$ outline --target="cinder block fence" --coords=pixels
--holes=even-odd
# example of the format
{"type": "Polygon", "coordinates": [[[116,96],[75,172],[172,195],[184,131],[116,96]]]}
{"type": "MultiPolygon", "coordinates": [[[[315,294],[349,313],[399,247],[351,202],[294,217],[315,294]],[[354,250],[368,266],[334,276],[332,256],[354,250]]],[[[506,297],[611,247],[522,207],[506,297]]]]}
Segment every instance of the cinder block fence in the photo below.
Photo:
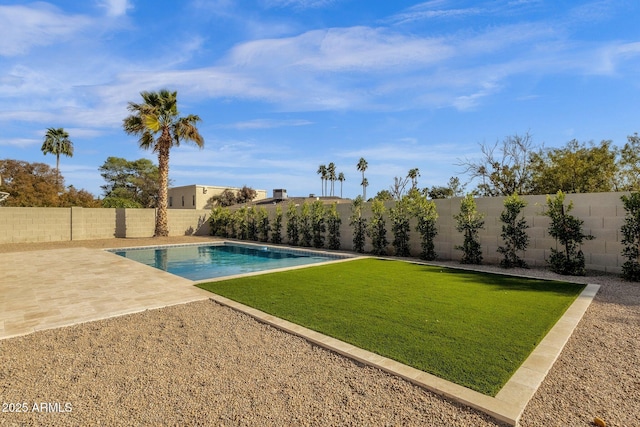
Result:
{"type": "MultiPolygon", "coordinates": [[[[155,209],[76,208],[34,208],[0,207],[0,243],[42,242],[118,238],[129,238],[152,237],[155,229],[155,209]]],[[[169,229],[172,236],[191,235],[209,235],[209,229],[207,221],[209,211],[201,210],[168,210],[169,229]]]]}
{"type": "MultiPolygon", "coordinates": [[[[0,243],[40,242],[115,238],[152,237],[154,232],[155,209],[105,209],[69,208],[16,208],[0,207],[0,243]]],[[[573,200],[574,208],[570,213],[584,221],[584,231],[595,236],[595,240],[587,241],[582,247],[588,269],[619,273],[625,260],[621,255],[622,248],[620,230],[624,222],[625,212],[620,198],[624,193],[591,193],[587,194],[567,194],[566,203],[573,200]]],[[[542,214],[545,208],[546,196],[522,196],[529,203],[523,212],[529,226],[530,245],[523,259],[531,266],[544,266],[552,248],[557,243],[547,234],[550,219],[542,214]]],[[[439,217],[437,222],[438,234],[435,240],[435,248],[439,258],[444,260],[459,259],[461,254],[454,246],[462,244],[462,235],[456,231],[453,216],[459,212],[460,198],[435,200],[439,217]]],[[[498,264],[501,258],[496,249],[502,244],[500,215],[504,208],[502,197],[476,199],[478,211],[485,214],[485,227],[479,234],[485,263],[498,264]]],[[[209,226],[207,220],[210,212],[206,210],[176,210],[168,209],[170,235],[209,235],[209,226]]],[[[349,224],[351,204],[340,204],[336,207],[342,218],[341,233],[341,248],[351,251],[353,234],[349,224]]],[[[411,245],[413,254],[417,256],[420,252],[419,236],[412,223],[411,245]]],[[[387,218],[388,241],[392,241],[391,225],[387,218]]],[[[275,206],[266,206],[271,218],[275,213],[275,206]]],[[[363,213],[365,217],[370,217],[370,207],[366,205],[363,213]]],[[[389,245],[388,253],[393,256],[393,247],[389,245]]],[[[364,250],[372,250],[369,241],[364,250]]],[[[387,202],[387,208],[393,207],[393,202],[387,202]]]]}

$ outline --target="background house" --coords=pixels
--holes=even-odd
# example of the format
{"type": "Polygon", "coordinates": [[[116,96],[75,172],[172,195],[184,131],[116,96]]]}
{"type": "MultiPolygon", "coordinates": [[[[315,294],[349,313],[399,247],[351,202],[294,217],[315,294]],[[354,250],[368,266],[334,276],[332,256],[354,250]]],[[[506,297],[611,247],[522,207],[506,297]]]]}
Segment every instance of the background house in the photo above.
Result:
{"type": "MultiPolygon", "coordinates": [[[[212,197],[220,194],[227,189],[236,192],[241,188],[231,187],[200,185],[186,185],[188,186],[173,187],[168,189],[168,207],[171,209],[202,209],[206,210],[212,207],[209,201],[212,197]]],[[[257,195],[254,200],[261,200],[267,198],[267,191],[263,190],[255,189],[257,195]]]]}

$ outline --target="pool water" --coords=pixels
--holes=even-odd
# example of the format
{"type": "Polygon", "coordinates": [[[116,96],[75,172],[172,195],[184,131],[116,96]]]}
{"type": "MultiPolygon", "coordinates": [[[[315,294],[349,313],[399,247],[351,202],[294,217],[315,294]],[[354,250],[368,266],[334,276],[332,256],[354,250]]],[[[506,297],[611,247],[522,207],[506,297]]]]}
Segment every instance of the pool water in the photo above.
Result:
{"type": "Polygon", "coordinates": [[[342,257],[330,255],[320,255],[310,251],[288,250],[279,248],[269,247],[234,245],[226,243],[222,245],[196,245],[147,248],[136,248],[112,250],[113,253],[144,264],[163,270],[181,277],[195,281],[266,270],[310,264],[328,261],[342,257]]]}

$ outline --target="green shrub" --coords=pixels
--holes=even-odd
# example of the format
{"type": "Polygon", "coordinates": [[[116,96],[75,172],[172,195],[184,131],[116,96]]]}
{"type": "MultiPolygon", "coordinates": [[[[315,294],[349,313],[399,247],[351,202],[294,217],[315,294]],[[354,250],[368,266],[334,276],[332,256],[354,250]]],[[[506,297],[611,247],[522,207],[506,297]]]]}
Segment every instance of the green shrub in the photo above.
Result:
{"type": "Polygon", "coordinates": [[[257,211],[256,216],[256,220],[258,236],[258,240],[262,242],[268,242],[269,238],[269,232],[271,231],[271,227],[269,221],[269,216],[267,211],[264,207],[260,207],[257,211]]]}
{"type": "Polygon", "coordinates": [[[622,250],[622,254],[627,260],[622,266],[622,277],[628,280],[636,281],[640,281],[640,193],[631,193],[629,197],[623,195],[621,198],[626,212],[625,221],[621,228],[621,232],[623,236],[622,243],[626,247],[622,250]]]}
{"type": "Polygon", "coordinates": [[[299,213],[296,205],[292,202],[289,202],[287,210],[287,235],[288,243],[293,246],[297,246],[299,243],[299,213]]]}
{"type": "Polygon", "coordinates": [[[464,251],[461,261],[462,264],[481,264],[482,260],[482,255],[481,246],[479,241],[478,230],[483,228],[484,224],[484,215],[477,212],[475,201],[472,194],[467,194],[461,201],[460,213],[453,216],[457,223],[456,229],[464,234],[464,241],[462,246],[456,244],[455,249],[464,251]]]}
{"type": "Polygon", "coordinates": [[[277,204],[275,211],[275,216],[273,222],[271,237],[271,242],[275,244],[282,244],[282,229],[283,211],[281,206],[277,204]]]}
{"type": "Polygon", "coordinates": [[[434,260],[438,257],[435,251],[434,239],[437,234],[436,222],[438,217],[435,202],[429,200],[421,194],[420,197],[415,199],[413,207],[414,215],[417,220],[416,231],[420,232],[421,240],[421,247],[422,251],[420,257],[425,260],[434,260]]]}
{"type": "Polygon", "coordinates": [[[231,217],[231,213],[229,209],[224,207],[214,207],[211,212],[209,220],[210,228],[210,234],[215,236],[222,237],[229,237],[229,228],[231,217]]]}
{"type": "Polygon", "coordinates": [[[377,255],[387,255],[387,249],[388,241],[386,237],[386,222],[384,218],[385,208],[384,203],[376,198],[371,203],[372,216],[367,228],[367,234],[371,239],[373,248],[372,250],[372,254],[377,255]]]}
{"type": "Polygon", "coordinates": [[[313,236],[311,215],[311,211],[309,203],[305,201],[302,205],[301,208],[299,219],[300,237],[301,235],[300,245],[304,247],[310,247],[312,244],[313,236]]]}
{"type": "Polygon", "coordinates": [[[407,196],[403,196],[400,200],[396,201],[395,206],[389,210],[389,216],[392,226],[392,231],[394,238],[392,244],[394,247],[396,256],[406,257],[410,256],[410,236],[411,198],[407,196]]]}
{"type": "Polygon", "coordinates": [[[329,235],[328,248],[336,250],[340,249],[341,244],[340,239],[340,228],[342,220],[337,210],[337,203],[333,203],[330,207],[328,207],[326,212],[328,233],[329,235]]]}
{"type": "Polygon", "coordinates": [[[505,208],[501,213],[500,218],[503,223],[501,236],[504,242],[503,246],[498,247],[497,251],[504,256],[500,263],[502,267],[507,268],[520,267],[527,268],[526,262],[520,258],[518,254],[525,251],[529,242],[529,238],[526,231],[529,227],[523,217],[518,218],[522,210],[526,206],[527,202],[515,193],[505,198],[504,203],[505,208]]]}
{"type": "Polygon", "coordinates": [[[362,217],[362,211],[364,204],[364,199],[359,195],[353,200],[351,208],[350,225],[353,229],[353,251],[360,253],[364,253],[365,240],[367,225],[367,219],[362,217]]]}
{"type": "Polygon", "coordinates": [[[574,204],[571,202],[567,205],[566,210],[564,205],[565,195],[562,191],[558,191],[557,195],[554,197],[547,196],[547,210],[543,213],[551,218],[551,223],[548,230],[549,233],[562,247],[561,251],[556,248],[551,248],[551,254],[548,262],[551,270],[557,273],[565,275],[585,275],[585,258],[580,246],[584,240],[590,240],[595,237],[583,233],[582,230],[583,221],[576,218],[569,214],[574,204]]]}
{"type": "Polygon", "coordinates": [[[255,206],[252,206],[246,210],[247,232],[247,240],[258,241],[258,215],[255,206]]]}
{"type": "Polygon", "coordinates": [[[324,247],[324,243],[325,239],[324,233],[326,232],[325,215],[325,211],[324,206],[322,202],[317,199],[311,206],[311,228],[313,239],[313,247],[318,248],[324,247]]]}

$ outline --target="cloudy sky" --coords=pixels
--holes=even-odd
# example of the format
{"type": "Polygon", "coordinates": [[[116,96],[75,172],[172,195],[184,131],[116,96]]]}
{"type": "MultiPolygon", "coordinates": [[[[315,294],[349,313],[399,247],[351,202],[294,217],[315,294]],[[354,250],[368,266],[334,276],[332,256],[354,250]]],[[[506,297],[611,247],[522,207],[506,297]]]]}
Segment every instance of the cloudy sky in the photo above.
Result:
{"type": "Polygon", "coordinates": [[[55,164],[55,156],[44,156],[40,149],[47,127],[64,127],[76,147],[73,158],[61,157],[61,170],[67,183],[101,196],[99,168],[109,156],[155,159],[154,154],[138,148],[137,140],[122,131],[128,101],[141,102],[140,92],[165,88],[177,91],[181,115],[196,114],[203,118],[199,128],[206,142],[203,150],[184,145],[172,151],[170,177],[175,185],[202,184],[229,186],[249,186],[260,189],[286,188],[291,196],[321,192],[318,165],[334,162],[345,175],[344,197],[354,197],[361,192],[361,176],[355,167],[360,157],[367,159],[368,196],[390,187],[395,176],[405,176],[410,168],[420,168],[419,187],[445,184],[450,177],[461,174],[460,160],[480,157],[479,143],[491,144],[510,135],[531,133],[534,143],[548,147],[560,146],[572,139],[587,142],[609,139],[621,147],[628,136],[640,130],[640,2],[634,0],[561,1],[557,0],[433,0],[425,2],[401,0],[63,0],[40,2],[0,0],[0,158],[55,164]]]}

